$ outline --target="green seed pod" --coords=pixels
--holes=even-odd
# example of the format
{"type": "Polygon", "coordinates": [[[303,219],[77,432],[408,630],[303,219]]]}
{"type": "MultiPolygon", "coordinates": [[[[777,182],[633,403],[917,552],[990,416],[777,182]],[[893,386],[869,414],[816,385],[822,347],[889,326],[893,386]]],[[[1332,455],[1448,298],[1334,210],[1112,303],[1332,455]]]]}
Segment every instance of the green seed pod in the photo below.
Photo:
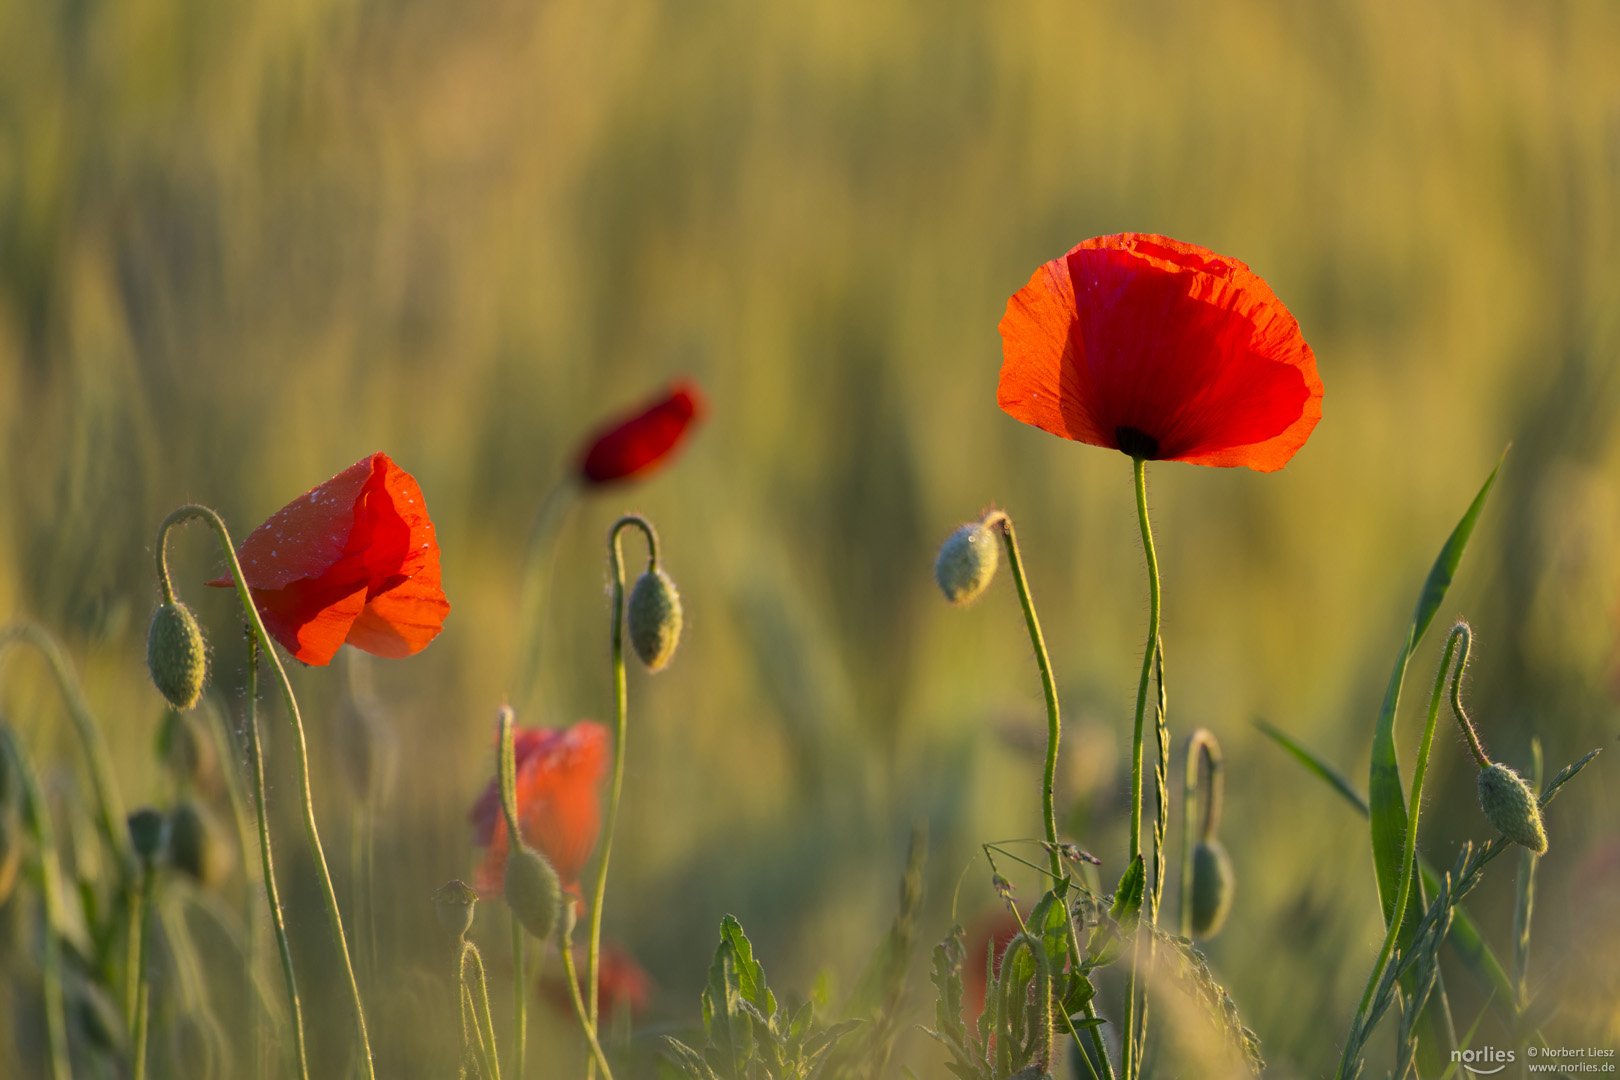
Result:
{"type": "Polygon", "coordinates": [[[667,665],[677,646],[683,622],[681,602],[674,584],[667,574],[660,569],[645,572],[637,579],[630,595],[628,606],[628,632],[634,650],[649,671],[657,672],[667,665]]]}
{"type": "Polygon", "coordinates": [[[1510,840],[1523,845],[1538,855],[1546,853],[1548,844],[1542,817],[1537,800],[1526,781],[1511,769],[1499,763],[1493,763],[1479,773],[1478,790],[1481,808],[1492,825],[1510,840]]]}
{"type": "Polygon", "coordinates": [[[219,825],[203,807],[191,801],[181,802],[171,813],[169,820],[169,851],[171,863],[205,887],[215,887],[224,880],[232,862],[230,846],[225,842],[219,825]]]}
{"type": "Polygon", "coordinates": [[[458,940],[463,939],[472,926],[475,905],[479,895],[459,879],[453,879],[438,890],[434,896],[437,917],[445,932],[458,940]]]}
{"type": "Polygon", "coordinates": [[[1197,843],[1193,852],[1192,899],[1191,929],[1194,937],[1209,938],[1220,932],[1231,906],[1234,888],[1234,871],[1223,845],[1214,838],[1197,843]]]}
{"type": "Polygon", "coordinates": [[[133,847],[137,855],[149,867],[159,861],[164,854],[167,842],[168,820],[165,815],[154,809],[142,808],[131,813],[127,819],[133,847]]]}
{"type": "Polygon", "coordinates": [[[207,672],[206,642],[194,617],[186,606],[177,601],[160,604],[154,615],[149,630],[147,649],[148,666],[155,686],[176,709],[185,710],[194,706],[205,684],[207,672]]]}
{"type": "Polygon", "coordinates": [[[980,521],[962,526],[952,533],[939,549],[934,569],[936,580],[946,599],[953,604],[966,605],[977,599],[992,581],[999,564],[999,550],[995,532],[980,521]]]}
{"type": "Polygon", "coordinates": [[[525,928],[540,941],[547,941],[556,927],[562,899],[561,884],[555,870],[543,856],[524,845],[511,852],[506,863],[504,893],[506,901],[525,928]]]}

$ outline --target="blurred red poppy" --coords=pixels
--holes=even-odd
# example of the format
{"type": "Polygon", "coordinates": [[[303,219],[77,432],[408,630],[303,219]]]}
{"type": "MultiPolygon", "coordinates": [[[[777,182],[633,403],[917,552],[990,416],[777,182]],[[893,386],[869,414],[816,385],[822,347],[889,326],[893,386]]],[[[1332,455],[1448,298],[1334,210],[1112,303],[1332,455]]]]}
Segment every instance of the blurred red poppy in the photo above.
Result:
{"type": "Polygon", "coordinates": [[[1012,417],[1060,436],[1147,459],[1169,459],[1213,466],[1245,466],[1262,472],[1280,469],[1305,442],[1321,416],[1322,387],[1313,355],[1292,315],[1262,280],[1240,262],[1190,244],[1148,234],[1125,234],[1088,239],[1060,258],[1044,264],[1010,300],[1000,326],[1004,349],[997,402],[1012,417]]]}
{"type": "MultiPolygon", "coordinates": [[[[517,812],[524,842],[544,855],[557,872],[565,889],[573,891],[596,843],[600,827],[600,788],[608,763],[610,736],[604,725],[583,720],[565,729],[519,728],[514,732],[515,780],[517,812]]],[[[507,853],[507,830],[496,781],[492,780],[475,804],[470,815],[477,843],[487,849],[475,876],[474,886],[487,897],[501,894],[507,853]]]]}
{"type": "Polygon", "coordinates": [[[579,461],[579,475],[587,485],[598,486],[644,476],[658,469],[676,453],[691,426],[702,418],[706,403],[697,385],[689,380],[679,380],[662,396],[631,416],[614,419],[593,433],[579,461]]]}
{"type": "MultiPolygon", "coordinates": [[[[626,949],[614,943],[604,943],[599,957],[598,1014],[607,1020],[617,1015],[621,1009],[626,1010],[634,1017],[644,1013],[649,1004],[653,988],[651,978],[626,949]]],[[[572,1000],[563,978],[553,975],[544,980],[542,987],[548,1000],[561,1014],[573,1016],[572,1000]]],[[[587,977],[586,954],[582,948],[574,947],[575,964],[583,999],[584,983],[587,977]]]]}
{"type": "Polygon", "coordinates": [[[966,933],[963,969],[963,1003],[966,1022],[975,1023],[984,1009],[987,986],[986,979],[986,957],[993,945],[993,969],[998,973],[1007,945],[1020,931],[1020,925],[1016,917],[1004,907],[977,917],[966,933]]]}
{"type": "MultiPolygon", "coordinates": [[[[266,630],[296,658],[311,665],[326,665],[345,642],[381,657],[404,657],[421,651],[438,635],[450,607],[441,587],[439,548],[420,488],[412,476],[377,452],[288,504],[250,534],[236,552],[266,630]]],[[[214,586],[233,587],[228,575],[207,583],[214,586]]]]}

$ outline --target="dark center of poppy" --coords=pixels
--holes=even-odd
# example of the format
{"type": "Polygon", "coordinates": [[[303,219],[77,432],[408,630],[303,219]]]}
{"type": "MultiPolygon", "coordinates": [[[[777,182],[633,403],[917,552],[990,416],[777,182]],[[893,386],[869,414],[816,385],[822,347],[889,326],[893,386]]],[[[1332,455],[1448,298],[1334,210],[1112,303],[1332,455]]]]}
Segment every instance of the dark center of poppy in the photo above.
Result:
{"type": "Polygon", "coordinates": [[[1156,460],[1159,452],[1159,444],[1156,438],[1138,429],[1128,426],[1117,426],[1115,432],[1116,444],[1118,449],[1129,456],[1146,460],[1156,460]]]}

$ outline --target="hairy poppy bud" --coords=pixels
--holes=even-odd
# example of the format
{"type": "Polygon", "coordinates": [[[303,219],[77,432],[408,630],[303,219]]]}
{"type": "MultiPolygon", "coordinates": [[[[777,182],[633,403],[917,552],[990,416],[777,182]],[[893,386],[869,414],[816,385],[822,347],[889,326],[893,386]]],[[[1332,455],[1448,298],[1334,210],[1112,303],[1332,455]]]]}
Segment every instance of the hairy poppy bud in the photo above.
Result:
{"type": "Polygon", "coordinates": [[[204,685],[207,672],[206,642],[194,617],[186,606],[178,602],[167,602],[160,605],[154,615],[150,626],[147,647],[148,666],[155,686],[177,710],[186,710],[196,704],[204,685]]]}
{"type": "Polygon", "coordinates": [[[683,622],[680,598],[673,582],[662,569],[646,571],[635,582],[628,602],[628,632],[634,650],[648,670],[655,672],[667,665],[677,646],[683,622]]]}
{"type": "Polygon", "coordinates": [[[217,885],[224,879],[232,861],[230,847],[224,842],[218,825],[207,811],[194,802],[186,801],[178,805],[169,815],[169,854],[172,865],[186,873],[203,886],[210,887],[217,885]]]}
{"type": "Polygon", "coordinates": [[[168,825],[167,818],[155,809],[142,808],[128,815],[128,826],[133,847],[142,862],[149,866],[157,862],[163,854],[167,839],[168,825]]]}
{"type": "Polygon", "coordinates": [[[476,892],[459,879],[453,879],[441,887],[434,896],[437,917],[445,932],[459,940],[464,938],[473,923],[474,908],[478,897],[476,892]]]}
{"type": "Polygon", "coordinates": [[[1548,845],[1542,818],[1537,800],[1524,779],[1511,769],[1499,763],[1493,763],[1479,773],[1478,790],[1481,808],[1493,826],[1509,839],[1526,847],[1538,855],[1545,853],[1548,845]]]}
{"type": "Polygon", "coordinates": [[[1215,839],[1198,842],[1193,851],[1192,902],[1191,929],[1194,937],[1207,938],[1214,936],[1222,927],[1231,907],[1234,885],[1234,873],[1228,856],[1220,842],[1215,839]]]}
{"type": "Polygon", "coordinates": [[[505,870],[504,896],[518,919],[529,932],[541,941],[547,941],[556,927],[562,899],[561,885],[556,871],[542,855],[525,846],[519,846],[509,854],[505,870]]]}
{"type": "Polygon", "coordinates": [[[962,525],[941,545],[934,568],[936,580],[946,599],[953,604],[964,605],[976,600],[990,584],[999,565],[997,539],[992,529],[980,522],[962,525]]]}

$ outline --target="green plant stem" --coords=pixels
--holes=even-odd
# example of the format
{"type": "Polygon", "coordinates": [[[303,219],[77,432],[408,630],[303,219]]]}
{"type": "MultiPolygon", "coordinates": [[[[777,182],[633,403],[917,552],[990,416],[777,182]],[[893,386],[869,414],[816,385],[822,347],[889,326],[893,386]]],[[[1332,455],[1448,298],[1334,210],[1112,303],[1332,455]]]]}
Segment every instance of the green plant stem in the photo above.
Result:
{"type": "Polygon", "coordinates": [[[225,524],[213,510],[199,505],[186,505],[170,513],[160,526],[155,556],[159,581],[165,602],[173,602],[174,595],[166,564],[166,538],[173,526],[194,518],[201,518],[214,530],[230,569],[240,601],[254,635],[264,651],[264,657],[276,675],[293,729],[306,839],[321,883],[323,898],[341,966],[351,994],[357,1033],[366,1080],[376,1079],[362,1001],[329,867],[322,848],[314,810],[306,740],[298,704],[289,680],[251,596],[225,524]]]}
{"type": "Polygon", "coordinates": [[[247,641],[248,657],[245,717],[255,810],[257,819],[261,872],[270,919],[277,943],[289,1006],[295,1058],[299,1076],[304,1080],[309,1078],[300,999],[273,866],[272,845],[268,823],[262,747],[257,720],[258,639],[249,632],[247,641]]]}
{"type": "MultiPolygon", "coordinates": [[[[515,785],[516,781],[514,714],[511,708],[503,707],[498,716],[499,730],[497,753],[497,774],[503,814],[507,830],[507,851],[512,852],[524,843],[517,814],[515,785]]],[[[525,971],[526,947],[525,930],[515,913],[511,913],[511,931],[514,967],[514,1080],[523,1080],[526,1053],[526,1007],[527,987],[525,971]]]]}
{"type": "Polygon", "coordinates": [[[31,644],[46,660],[84,753],[98,810],[98,826],[110,850],[114,853],[120,870],[119,893],[123,904],[126,953],[125,959],[124,1016],[126,1024],[133,1025],[136,993],[135,967],[139,933],[138,864],[127,830],[125,809],[119,793],[106,744],[86,700],[70,659],[46,630],[29,622],[15,622],[0,628],[0,655],[13,643],[31,644]]]}
{"type": "MultiPolygon", "coordinates": [[[[614,765],[607,813],[590,914],[587,966],[588,978],[588,1037],[595,1041],[598,1029],[599,1011],[600,942],[607,874],[621,800],[625,767],[625,742],[627,730],[627,687],[624,651],[625,583],[621,535],[625,529],[633,526],[642,530],[649,552],[648,572],[656,571],[659,560],[658,537],[650,522],[638,515],[627,515],[618,519],[609,530],[608,547],[612,586],[610,642],[615,701],[614,765]]],[[[592,1064],[587,1071],[588,1078],[595,1071],[592,1064]]]]}
{"type": "MultiPolygon", "coordinates": [[[[1460,681],[1469,648],[1470,632],[1465,624],[1458,624],[1448,637],[1433,690],[1428,716],[1415,767],[1409,804],[1411,812],[1407,830],[1395,905],[1390,916],[1384,941],[1367,982],[1353,1024],[1353,1030],[1362,1023],[1394,946],[1412,890],[1412,883],[1415,876],[1416,846],[1422,791],[1446,679],[1460,640],[1462,644],[1454,678],[1460,681]]],[[[1343,1080],[1348,1064],[1350,1045],[1348,1040],[1336,1075],[1343,1080]]]]}
{"type": "MultiPolygon", "coordinates": [[[[1528,981],[1531,923],[1534,904],[1534,884],[1539,857],[1525,846],[1520,853],[1513,932],[1515,945],[1512,976],[1512,983],[1515,995],[1513,1006],[1521,1014],[1529,1005],[1528,981]]],[[[1532,762],[1529,779],[1532,790],[1540,789],[1543,778],[1543,754],[1539,738],[1531,738],[1532,762]]]]}
{"type": "Polygon", "coordinates": [[[148,975],[149,953],[153,918],[155,869],[146,865],[142,870],[139,892],[139,908],[140,912],[136,1009],[134,1030],[133,1070],[134,1080],[145,1080],[150,1007],[150,981],[148,975]]]}
{"type": "Polygon", "coordinates": [[[492,1013],[489,1002],[485,972],[480,953],[474,944],[462,938],[459,959],[463,970],[469,957],[472,961],[477,982],[478,994],[474,999],[476,1020],[487,1049],[483,1048],[483,1064],[486,1075],[494,1080],[500,1080],[497,1045],[495,1036],[492,1013]]]}
{"type": "Polygon", "coordinates": [[[560,951],[565,972],[565,981],[568,985],[573,1006],[591,1052],[589,1063],[591,1067],[600,1067],[605,1080],[612,1080],[612,1073],[601,1047],[593,1024],[589,1019],[585,1004],[582,1000],[576,966],[573,958],[571,941],[559,937],[560,951]]]}
{"type": "MultiPolygon", "coordinates": [[[[1145,459],[1133,457],[1133,474],[1138,521],[1148,574],[1150,611],[1148,633],[1139,681],[1134,718],[1131,763],[1130,856],[1132,860],[1141,853],[1142,781],[1144,728],[1149,680],[1158,654],[1161,612],[1161,591],[1159,571],[1147,504],[1145,470],[1145,459]]],[[[1140,1061],[1135,1051],[1137,1024],[1136,997],[1137,955],[1133,948],[1133,963],[1126,975],[1126,1013],[1124,1029],[1124,1073],[1126,1080],[1131,1080],[1140,1073],[1140,1061]]]]}
{"type": "Polygon", "coordinates": [[[43,915],[42,938],[42,995],[47,1031],[47,1048],[52,1080],[71,1080],[66,1031],[62,978],[61,944],[56,929],[55,919],[63,903],[61,873],[49,813],[30,760],[8,726],[0,723],[0,744],[9,758],[21,782],[32,838],[40,863],[43,915]]]}
{"type": "Polygon", "coordinates": [[[517,705],[526,709],[534,707],[533,698],[538,686],[544,631],[545,599],[549,590],[556,540],[576,500],[579,485],[571,473],[558,481],[544,497],[531,526],[526,546],[521,578],[517,692],[517,705]]]}

